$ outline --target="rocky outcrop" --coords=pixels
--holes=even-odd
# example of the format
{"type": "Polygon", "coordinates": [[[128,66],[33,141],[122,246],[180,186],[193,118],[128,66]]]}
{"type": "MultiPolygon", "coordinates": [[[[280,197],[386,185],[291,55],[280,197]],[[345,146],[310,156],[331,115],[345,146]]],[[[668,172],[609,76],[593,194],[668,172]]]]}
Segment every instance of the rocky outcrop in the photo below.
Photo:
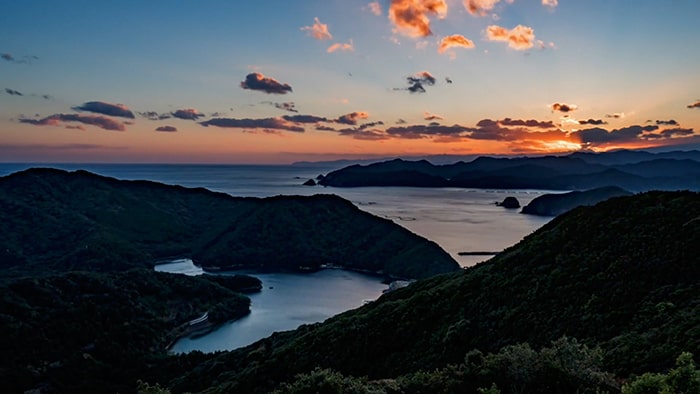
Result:
{"type": "Polygon", "coordinates": [[[519,206],[521,206],[519,202],[516,198],[512,196],[508,196],[501,202],[496,204],[499,206],[509,209],[516,209],[521,207],[519,206]]]}

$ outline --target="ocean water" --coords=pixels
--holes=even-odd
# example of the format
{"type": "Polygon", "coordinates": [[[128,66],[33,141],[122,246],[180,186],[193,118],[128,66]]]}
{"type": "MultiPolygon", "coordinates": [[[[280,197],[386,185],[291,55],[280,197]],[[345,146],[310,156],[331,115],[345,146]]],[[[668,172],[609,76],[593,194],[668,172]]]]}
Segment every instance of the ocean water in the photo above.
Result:
{"type": "MultiPolygon", "coordinates": [[[[0,176],[31,167],[50,167],[71,170],[84,169],[101,175],[130,180],[149,180],[188,187],[200,187],[237,196],[258,197],[289,195],[336,194],[351,201],[362,210],[387,218],[417,234],[435,242],[448,252],[464,267],[473,265],[486,260],[490,256],[460,256],[458,252],[497,252],[520,241],[523,237],[545,224],[550,218],[526,215],[494,205],[508,196],[515,196],[523,206],[547,191],[523,190],[486,190],[482,189],[385,187],[331,188],[302,186],[304,181],[329,172],[336,168],[313,165],[271,166],[230,165],[95,164],[16,164],[0,163],[0,176]]],[[[174,352],[231,350],[252,343],[277,331],[293,329],[302,324],[320,322],[338,313],[358,307],[369,300],[376,299],[386,287],[377,277],[339,270],[324,270],[313,274],[252,274],[263,281],[263,291],[251,296],[251,314],[237,321],[225,324],[207,335],[181,339],[171,348],[174,352]]],[[[186,259],[155,267],[159,270],[192,275],[202,274],[201,270],[186,259]]]]}

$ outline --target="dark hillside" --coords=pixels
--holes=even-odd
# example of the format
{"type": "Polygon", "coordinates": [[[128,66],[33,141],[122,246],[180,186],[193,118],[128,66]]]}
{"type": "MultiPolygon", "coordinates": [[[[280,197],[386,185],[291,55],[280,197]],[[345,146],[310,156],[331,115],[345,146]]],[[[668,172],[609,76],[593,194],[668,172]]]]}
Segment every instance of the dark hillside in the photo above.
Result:
{"type": "Polygon", "coordinates": [[[323,263],[401,277],[420,278],[460,269],[458,264],[436,244],[416,235],[386,219],[379,218],[360,210],[349,202],[337,196],[319,195],[309,197],[239,198],[202,189],[191,189],[144,181],[122,181],[81,171],[72,172],[50,169],[32,169],[0,178],[0,218],[5,230],[0,242],[2,276],[6,276],[43,271],[90,270],[109,271],[152,266],[155,260],[175,256],[192,257],[197,264],[209,269],[248,268],[276,270],[318,269],[323,263]]]}
{"type": "Polygon", "coordinates": [[[517,245],[506,250],[491,260],[463,272],[434,277],[394,292],[365,307],[339,315],[322,324],[305,326],[295,331],[278,334],[195,367],[190,373],[172,382],[177,389],[196,391],[217,387],[235,391],[260,392],[299,373],[309,372],[316,367],[330,368],[346,375],[367,376],[371,379],[394,378],[421,370],[428,371],[464,361],[465,354],[473,349],[496,353],[506,345],[528,343],[536,349],[565,336],[602,348],[604,368],[623,377],[645,371],[659,371],[673,366],[675,358],[684,350],[700,354],[700,194],[689,192],[650,192],[641,195],[613,198],[592,207],[581,207],[556,218],[517,245]]]}

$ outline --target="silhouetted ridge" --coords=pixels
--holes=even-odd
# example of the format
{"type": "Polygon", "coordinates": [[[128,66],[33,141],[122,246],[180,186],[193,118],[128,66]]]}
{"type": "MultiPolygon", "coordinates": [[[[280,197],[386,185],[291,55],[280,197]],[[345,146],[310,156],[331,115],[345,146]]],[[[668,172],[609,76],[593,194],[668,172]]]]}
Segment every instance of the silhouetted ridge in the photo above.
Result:
{"type": "Polygon", "coordinates": [[[318,195],[309,197],[283,196],[263,199],[234,197],[200,188],[192,189],[146,181],[123,181],[82,171],[70,172],[52,169],[31,169],[0,178],[0,202],[6,209],[0,211],[0,219],[11,230],[0,242],[5,257],[0,263],[6,272],[30,270],[35,266],[45,270],[94,270],[103,271],[152,266],[153,261],[172,256],[191,256],[197,264],[209,269],[251,268],[270,271],[308,269],[317,269],[326,264],[402,277],[419,278],[459,269],[458,264],[436,244],[418,236],[386,219],[379,218],[360,210],[349,202],[333,195],[318,195]]]}
{"type": "Polygon", "coordinates": [[[653,153],[637,151],[619,151],[595,154],[579,152],[564,156],[527,157],[507,158],[479,157],[470,162],[460,162],[448,165],[433,165],[426,161],[409,161],[397,159],[363,166],[355,165],[330,172],[319,184],[326,186],[344,187],[375,186],[453,187],[476,188],[566,190],[581,190],[612,186],[616,186],[636,192],[656,189],[667,190],[700,190],[700,151],[683,152],[653,153]]]}

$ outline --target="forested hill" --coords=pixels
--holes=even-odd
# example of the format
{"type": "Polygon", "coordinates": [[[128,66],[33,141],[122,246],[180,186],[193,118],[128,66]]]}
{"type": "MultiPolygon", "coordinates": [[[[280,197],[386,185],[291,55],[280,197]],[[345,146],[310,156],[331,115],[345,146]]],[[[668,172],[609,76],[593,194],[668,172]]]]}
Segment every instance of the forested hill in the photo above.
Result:
{"type": "MultiPolygon", "coordinates": [[[[364,307],[336,316],[321,324],[308,325],[291,332],[276,334],[255,344],[192,366],[189,372],[167,383],[177,391],[236,392],[265,392],[279,386],[296,393],[292,388],[328,384],[366,388],[367,392],[472,392],[495,383],[505,392],[617,392],[630,374],[648,371],[667,371],[684,350],[700,356],[700,194],[692,192],[650,192],[640,195],[614,198],[591,207],[580,207],[558,217],[517,244],[488,261],[465,271],[433,277],[389,294],[364,307]]],[[[700,384],[700,374],[688,375],[683,379],[700,384]]],[[[678,362],[694,370],[686,355],[678,362]]]]}
{"type": "Polygon", "coordinates": [[[505,158],[479,157],[472,161],[441,165],[434,165],[426,160],[412,161],[398,159],[365,165],[352,165],[329,173],[318,182],[322,185],[340,187],[377,186],[452,187],[510,189],[580,190],[612,186],[635,192],[654,190],[700,190],[700,151],[653,153],[638,151],[615,151],[600,153],[578,153],[562,156],[522,157],[505,158]]]}
{"type": "Polygon", "coordinates": [[[458,264],[436,244],[416,235],[386,219],[379,218],[360,210],[348,201],[334,195],[320,195],[309,197],[290,196],[267,198],[238,198],[200,188],[191,189],[145,181],[122,181],[82,171],[70,172],[53,169],[31,169],[0,178],[0,220],[4,230],[0,242],[0,271],[4,277],[74,270],[111,271],[139,267],[152,267],[155,260],[175,256],[191,257],[197,264],[209,269],[248,268],[267,270],[318,269],[323,263],[407,278],[422,278],[459,269],[458,264]]]}

